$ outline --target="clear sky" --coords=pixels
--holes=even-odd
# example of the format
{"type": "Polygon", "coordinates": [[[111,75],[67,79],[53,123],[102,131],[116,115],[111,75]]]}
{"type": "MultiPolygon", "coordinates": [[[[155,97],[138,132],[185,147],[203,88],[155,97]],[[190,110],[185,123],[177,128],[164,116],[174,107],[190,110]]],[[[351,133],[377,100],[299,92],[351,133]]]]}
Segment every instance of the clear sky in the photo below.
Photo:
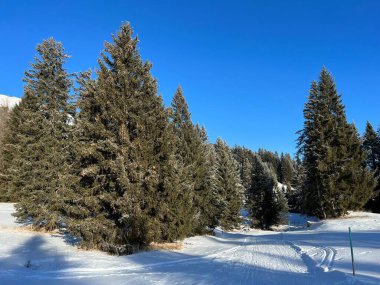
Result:
{"type": "Polygon", "coordinates": [[[32,1],[0,0],[0,94],[21,97],[23,92],[22,76],[35,55],[35,46],[44,39],[52,36],[63,43],[67,53],[72,56],[66,67],[69,72],[83,71],[97,66],[97,59],[105,41],[117,30],[123,21],[130,21],[140,40],[140,50],[143,57],[153,63],[153,75],[158,79],[160,92],[168,105],[178,85],[182,86],[192,113],[193,120],[205,126],[212,142],[219,136],[232,145],[239,144],[255,150],[260,147],[280,151],[295,153],[295,133],[303,124],[302,112],[311,81],[317,79],[322,66],[326,66],[336,79],[338,90],[343,96],[349,121],[354,121],[362,133],[367,119],[377,127],[380,122],[380,1],[352,0],[318,0],[206,1],[118,1],[114,0],[102,1],[32,1]]]}

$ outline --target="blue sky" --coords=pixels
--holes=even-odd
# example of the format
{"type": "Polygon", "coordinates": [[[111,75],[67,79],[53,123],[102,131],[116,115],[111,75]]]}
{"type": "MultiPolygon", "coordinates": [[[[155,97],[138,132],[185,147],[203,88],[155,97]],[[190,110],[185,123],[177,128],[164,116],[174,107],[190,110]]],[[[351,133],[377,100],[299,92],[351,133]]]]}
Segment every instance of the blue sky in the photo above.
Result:
{"type": "Polygon", "coordinates": [[[141,42],[140,49],[142,56],[153,63],[153,75],[158,79],[160,92],[168,105],[179,83],[182,86],[195,122],[205,125],[211,140],[221,137],[231,145],[239,144],[255,150],[260,147],[272,150],[295,153],[295,133],[303,124],[302,112],[311,81],[317,79],[322,66],[326,66],[336,79],[338,90],[343,96],[349,121],[353,121],[362,133],[367,119],[377,127],[380,123],[380,1],[353,0],[337,1],[310,0],[268,1],[128,1],[4,1],[0,1],[0,94],[22,97],[22,76],[35,55],[35,46],[44,39],[52,36],[63,43],[67,53],[72,56],[66,66],[69,72],[83,71],[97,66],[97,59],[105,41],[115,32],[123,21],[130,21],[141,42]]]}

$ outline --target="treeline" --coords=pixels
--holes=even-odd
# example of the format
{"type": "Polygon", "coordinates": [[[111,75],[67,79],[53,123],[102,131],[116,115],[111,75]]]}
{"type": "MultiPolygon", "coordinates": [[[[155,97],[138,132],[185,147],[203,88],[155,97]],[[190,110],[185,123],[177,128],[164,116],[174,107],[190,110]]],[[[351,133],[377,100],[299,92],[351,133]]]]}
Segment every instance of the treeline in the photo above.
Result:
{"type": "Polygon", "coordinates": [[[203,127],[193,124],[182,90],[178,89],[169,108],[165,108],[162,98],[158,96],[157,83],[150,73],[151,64],[142,60],[138,50],[138,39],[132,35],[130,24],[125,24],[113,38],[113,42],[105,44],[95,76],[89,71],[72,76],[63,68],[68,57],[61,44],[50,38],[37,47],[38,55],[25,75],[24,95],[20,103],[10,113],[1,146],[0,193],[1,201],[16,201],[16,215],[20,221],[32,221],[35,228],[53,229],[64,228],[70,233],[80,238],[82,247],[98,249],[117,254],[131,253],[153,242],[171,242],[192,235],[205,233],[218,226],[228,230],[239,226],[244,195],[237,164],[228,145],[219,138],[215,144],[209,144],[206,131],[203,127]]]}
{"type": "Polygon", "coordinates": [[[241,208],[246,208],[253,225],[265,230],[285,221],[288,210],[317,215],[322,218],[341,216],[351,209],[359,209],[365,205],[377,209],[379,201],[374,190],[379,170],[380,135],[368,126],[363,140],[359,136],[354,125],[347,123],[343,104],[330,74],[324,69],[318,82],[313,83],[308,102],[305,107],[305,128],[299,132],[298,155],[295,160],[288,154],[279,154],[261,149],[256,152],[237,146],[231,149],[221,138],[214,144],[209,143],[205,128],[193,123],[183,92],[178,88],[169,107],[165,107],[157,89],[157,80],[151,76],[151,64],[142,60],[138,50],[138,39],[134,37],[130,25],[125,23],[106,45],[98,61],[99,68],[94,75],[90,70],[76,75],[68,74],[64,66],[68,57],[60,43],[51,38],[37,46],[37,56],[25,76],[24,94],[20,103],[10,112],[4,109],[1,129],[0,162],[0,200],[16,202],[16,215],[19,220],[32,222],[35,228],[62,229],[79,238],[83,248],[94,248],[116,254],[132,253],[153,242],[172,242],[189,236],[206,233],[218,226],[230,230],[241,226],[241,208]]]}

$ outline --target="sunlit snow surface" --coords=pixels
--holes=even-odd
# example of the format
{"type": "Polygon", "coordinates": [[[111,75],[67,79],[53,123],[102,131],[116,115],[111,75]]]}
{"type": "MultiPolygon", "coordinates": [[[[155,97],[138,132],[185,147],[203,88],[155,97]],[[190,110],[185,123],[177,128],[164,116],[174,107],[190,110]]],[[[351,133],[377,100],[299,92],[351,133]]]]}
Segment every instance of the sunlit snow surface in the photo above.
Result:
{"type": "Polygon", "coordinates": [[[290,215],[290,229],[285,232],[268,232],[255,230],[230,232],[216,231],[216,236],[195,237],[186,239],[182,250],[145,252],[129,256],[115,257],[100,252],[79,250],[72,246],[69,241],[59,234],[37,233],[29,232],[15,222],[11,214],[14,210],[12,204],[0,203],[0,284],[145,284],[282,284],[286,285],[303,284],[380,284],[380,215],[365,213],[353,213],[347,218],[313,223],[309,229],[305,225],[310,218],[304,218],[294,214],[290,215]],[[357,276],[352,278],[348,231],[348,226],[352,227],[357,276]]]}
{"type": "Polygon", "coordinates": [[[12,108],[17,104],[19,103],[21,99],[20,98],[8,96],[0,94],[0,106],[12,108]]]}

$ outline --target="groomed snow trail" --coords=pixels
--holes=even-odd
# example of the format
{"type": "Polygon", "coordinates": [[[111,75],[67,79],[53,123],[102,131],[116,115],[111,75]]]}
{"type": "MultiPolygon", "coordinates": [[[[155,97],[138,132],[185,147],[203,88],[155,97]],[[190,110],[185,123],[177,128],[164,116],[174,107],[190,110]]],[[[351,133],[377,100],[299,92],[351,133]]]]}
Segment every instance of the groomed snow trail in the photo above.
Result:
{"type": "Polygon", "coordinates": [[[184,249],[176,251],[154,251],[118,257],[95,251],[84,251],[77,249],[66,242],[64,237],[58,234],[36,233],[25,230],[16,224],[11,214],[13,210],[13,204],[0,203],[0,283],[5,285],[34,284],[67,284],[71,285],[100,284],[249,284],[313,285],[326,284],[380,284],[380,227],[378,222],[380,215],[374,215],[369,218],[334,220],[323,223],[312,229],[302,229],[284,233],[259,231],[217,232],[215,236],[194,237],[184,240],[184,249]],[[358,276],[354,278],[349,275],[349,250],[346,237],[345,226],[353,224],[358,226],[353,236],[357,246],[358,262],[358,276]]]}

